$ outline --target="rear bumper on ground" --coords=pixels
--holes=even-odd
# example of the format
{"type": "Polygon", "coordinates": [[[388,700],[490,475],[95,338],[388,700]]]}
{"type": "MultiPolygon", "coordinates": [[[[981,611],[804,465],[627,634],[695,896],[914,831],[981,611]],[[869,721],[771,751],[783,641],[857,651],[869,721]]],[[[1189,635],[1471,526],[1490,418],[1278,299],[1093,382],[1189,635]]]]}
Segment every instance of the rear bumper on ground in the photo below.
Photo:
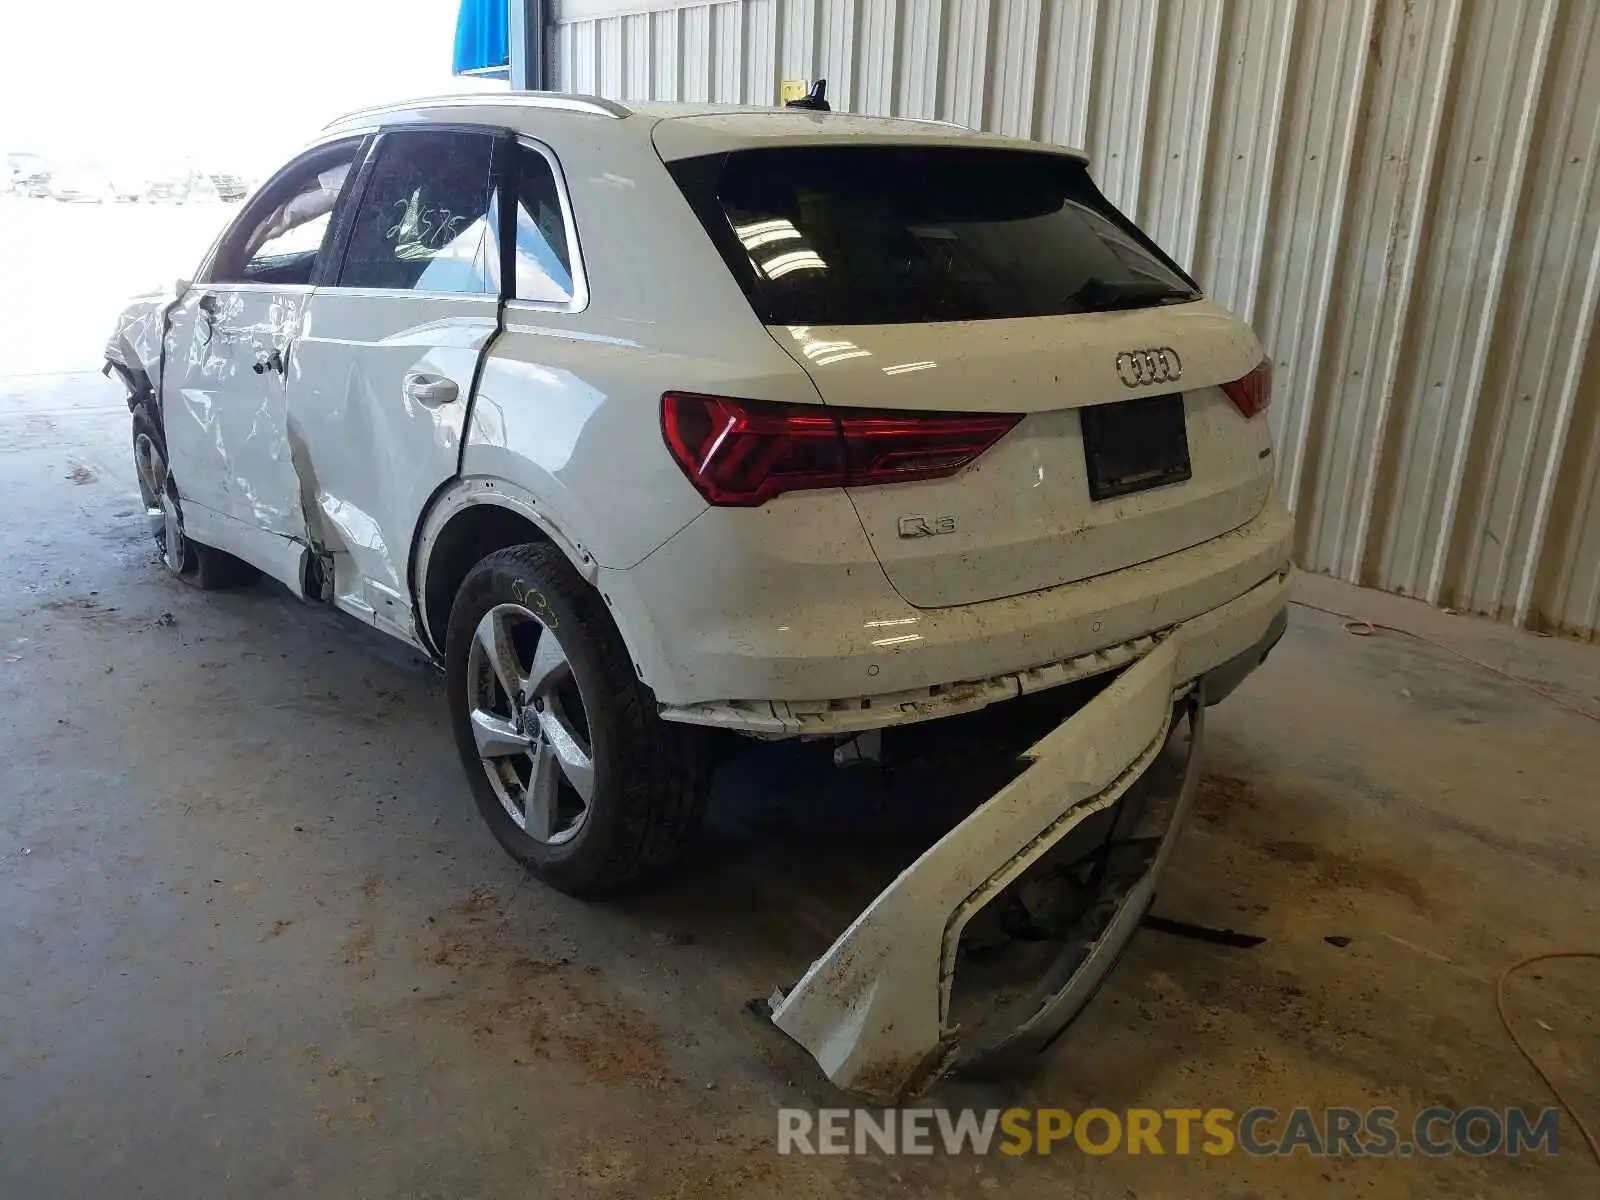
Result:
{"type": "Polygon", "coordinates": [[[1088,580],[1006,599],[943,609],[915,609],[899,598],[865,548],[860,561],[812,562],[807,572],[796,570],[787,550],[737,545],[730,553],[753,555],[759,571],[771,566],[764,587],[717,577],[718,566],[731,557],[699,539],[725,536],[695,522],[633,570],[603,573],[602,583],[645,680],[655,690],[664,718],[771,736],[839,734],[947,716],[1125,666],[1145,655],[1183,624],[1220,612],[1259,585],[1268,589],[1280,611],[1286,602],[1292,520],[1274,501],[1238,530],[1159,559],[1088,580]],[[692,587],[684,587],[682,561],[701,563],[692,587]],[[794,571],[794,586],[786,586],[784,567],[794,571]]]}
{"type": "Polygon", "coordinates": [[[806,1049],[836,1085],[877,1102],[894,1103],[918,1091],[948,1069],[990,1052],[1040,1048],[1082,1008],[1130,940],[1149,901],[1192,800],[1199,769],[1207,684],[1229,689],[1266,655],[1283,631],[1284,583],[1276,576],[1224,606],[1178,626],[1095,698],[1030,749],[1027,769],[931,847],[878,896],[794,986],[773,998],[771,1020],[806,1049]],[[951,1023],[951,992],[961,932],[974,915],[1091,816],[1120,802],[1144,777],[1165,749],[1178,716],[1190,720],[1189,754],[1176,794],[1168,797],[1158,847],[1143,870],[1108,900],[1105,922],[1041,988],[1034,1003],[1013,1028],[972,1032],[951,1023]]]}

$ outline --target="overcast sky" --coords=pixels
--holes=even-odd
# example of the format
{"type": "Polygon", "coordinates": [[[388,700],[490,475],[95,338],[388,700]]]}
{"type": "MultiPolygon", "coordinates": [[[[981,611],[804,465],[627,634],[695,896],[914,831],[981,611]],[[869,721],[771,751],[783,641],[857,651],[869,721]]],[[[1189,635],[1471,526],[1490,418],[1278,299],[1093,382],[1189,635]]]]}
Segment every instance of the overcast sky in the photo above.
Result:
{"type": "Polygon", "coordinates": [[[456,0],[11,0],[0,19],[0,149],[114,161],[165,161],[190,157],[209,167],[254,173],[275,166],[333,116],[363,105],[424,93],[503,86],[451,76],[456,0]]]}

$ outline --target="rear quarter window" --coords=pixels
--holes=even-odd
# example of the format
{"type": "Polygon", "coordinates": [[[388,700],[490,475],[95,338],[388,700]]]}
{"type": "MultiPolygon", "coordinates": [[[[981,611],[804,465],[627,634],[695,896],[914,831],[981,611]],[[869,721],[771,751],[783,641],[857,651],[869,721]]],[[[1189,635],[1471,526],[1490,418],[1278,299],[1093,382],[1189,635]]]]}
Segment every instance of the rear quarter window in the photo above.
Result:
{"type": "Polygon", "coordinates": [[[1007,150],[857,145],[749,150],[673,162],[668,167],[762,320],[784,325],[917,323],[1055,315],[1186,302],[1200,296],[1192,280],[1098,192],[1081,160],[1060,154],[1007,150]]]}

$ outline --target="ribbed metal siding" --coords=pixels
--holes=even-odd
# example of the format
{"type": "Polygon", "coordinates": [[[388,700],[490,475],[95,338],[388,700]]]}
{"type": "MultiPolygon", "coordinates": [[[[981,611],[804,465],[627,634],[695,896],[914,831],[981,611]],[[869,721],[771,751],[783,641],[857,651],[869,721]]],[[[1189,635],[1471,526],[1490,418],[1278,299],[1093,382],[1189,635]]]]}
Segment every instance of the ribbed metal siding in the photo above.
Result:
{"type": "Polygon", "coordinates": [[[676,7],[664,0],[571,0],[556,40],[561,87],[622,98],[775,101],[781,78],[826,78],[838,109],[934,118],[1087,148],[1101,186],[1196,274],[1211,295],[1252,321],[1276,362],[1279,488],[1298,516],[1298,558],[1306,568],[1522,623],[1593,637],[1600,623],[1600,353],[1594,336],[1600,290],[1600,3],[1584,0],[768,0],[676,7]]]}

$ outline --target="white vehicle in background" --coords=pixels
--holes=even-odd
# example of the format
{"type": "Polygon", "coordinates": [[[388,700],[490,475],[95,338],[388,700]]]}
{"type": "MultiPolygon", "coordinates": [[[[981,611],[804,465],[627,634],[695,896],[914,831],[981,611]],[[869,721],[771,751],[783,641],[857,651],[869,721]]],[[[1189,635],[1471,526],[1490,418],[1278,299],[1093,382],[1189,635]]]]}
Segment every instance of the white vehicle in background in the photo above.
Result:
{"type": "Polygon", "coordinates": [[[109,176],[109,186],[112,198],[120,203],[137,203],[147,199],[152,185],[152,179],[131,168],[122,168],[111,172],[109,176]]]}
{"type": "Polygon", "coordinates": [[[50,196],[57,201],[73,203],[105,203],[115,198],[111,183],[104,171],[96,166],[84,164],[70,164],[54,170],[49,177],[48,188],[50,196]]]}
{"type": "Polygon", "coordinates": [[[221,201],[220,192],[212,175],[201,171],[192,171],[187,175],[185,199],[190,202],[212,203],[221,201]]]}
{"type": "Polygon", "coordinates": [[[188,174],[182,170],[165,169],[154,172],[143,197],[146,202],[181,204],[186,203],[189,197],[190,185],[188,174]]]}
{"type": "Polygon", "coordinates": [[[8,189],[14,194],[27,195],[34,184],[47,178],[49,173],[48,163],[39,155],[26,152],[8,152],[6,156],[8,189]]]}
{"type": "Polygon", "coordinates": [[[1220,308],[1096,188],[1081,154],[927,123],[780,110],[620,104],[584,97],[514,94],[419,101],[347,116],[257,190],[177,293],[131,307],[107,351],[131,391],[134,451],[153,531],[172,572],[206,587],[258,571],[415,646],[444,666],[453,733],[480,812],[505,849],[551,885],[585,895],[629,885],[671,862],[695,832],[706,790],[708,731],[829,739],[870,758],[882,732],[1060,688],[1075,713],[1032,751],[1033,766],[913,863],[772,1010],[840,1085],[885,1098],[919,1086],[958,1058],[949,1000],[956,953],[967,922],[1096,816],[1140,830],[1141,857],[1024,1013],[983,1049],[1043,1041],[1078,1009],[1133,931],[1192,793],[1202,714],[1262,660],[1285,627],[1291,523],[1272,491],[1268,366],[1252,331],[1220,308]],[[1178,784],[1154,799],[1153,764],[1175,753],[1178,784]]]}

